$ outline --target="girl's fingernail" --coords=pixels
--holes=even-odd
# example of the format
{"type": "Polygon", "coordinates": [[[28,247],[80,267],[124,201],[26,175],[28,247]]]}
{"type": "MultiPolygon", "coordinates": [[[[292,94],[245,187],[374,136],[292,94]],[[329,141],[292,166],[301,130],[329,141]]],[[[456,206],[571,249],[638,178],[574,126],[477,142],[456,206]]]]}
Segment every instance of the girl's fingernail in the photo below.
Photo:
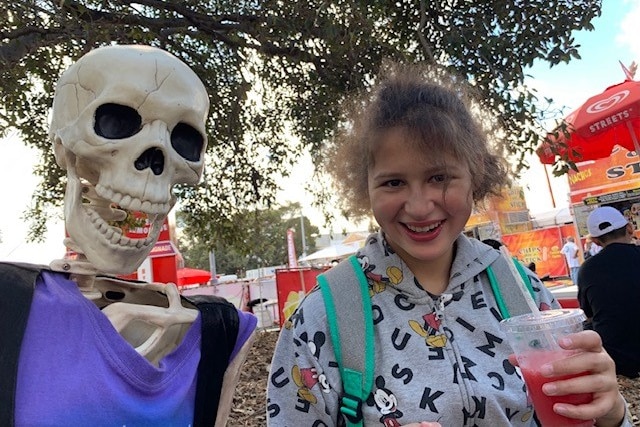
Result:
{"type": "Polygon", "coordinates": [[[552,368],[551,364],[543,364],[540,368],[540,373],[544,376],[551,376],[553,372],[553,368],[552,368]]]}
{"type": "Polygon", "coordinates": [[[543,385],[542,390],[546,395],[552,396],[556,394],[557,388],[553,383],[548,383],[543,385]]]}
{"type": "Polygon", "coordinates": [[[559,340],[559,344],[563,347],[571,347],[572,343],[572,341],[571,339],[567,337],[564,337],[559,340]]]}

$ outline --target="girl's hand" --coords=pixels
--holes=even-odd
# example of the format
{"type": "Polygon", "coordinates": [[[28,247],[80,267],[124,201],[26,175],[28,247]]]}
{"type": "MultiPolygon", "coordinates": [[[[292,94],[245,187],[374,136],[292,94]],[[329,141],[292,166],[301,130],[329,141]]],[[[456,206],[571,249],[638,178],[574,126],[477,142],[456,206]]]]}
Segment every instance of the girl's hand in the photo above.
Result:
{"type": "MultiPolygon", "coordinates": [[[[540,372],[547,377],[561,376],[587,372],[589,374],[569,379],[550,382],[545,384],[542,389],[545,394],[551,396],[558,396],[570,394],[593,393],[593,400],[590,404],[576,405],[561,403],[555,404],[553,409],[556,413],[571,418],[584,420],[595,419],[597,426],[618,426],[622,423],[625,412],[625,402],[619,391],[614,362],[604,349],[599,335],[593,331],[584,331],[563,337],[558,344],[564,349],[581,351],[567,358],[548,363],[540,367],[540,372]]],[[[515,358],[512,354],[509,359],[511,363],[517,366],[515,358]]]]}

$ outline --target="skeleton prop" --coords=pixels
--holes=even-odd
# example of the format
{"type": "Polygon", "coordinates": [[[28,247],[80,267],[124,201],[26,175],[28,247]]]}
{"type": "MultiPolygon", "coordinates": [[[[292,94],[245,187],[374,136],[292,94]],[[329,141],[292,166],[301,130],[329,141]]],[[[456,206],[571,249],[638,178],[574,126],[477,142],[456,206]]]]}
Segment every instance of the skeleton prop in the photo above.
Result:
{"type": "MultiPolygon", "coordinates": [[[[91,301],[109,321],[122,340],[133,348],[150,365],[149,369],[166,369],[165,362],[180,346],[199,315],[198,310],[180,297],[175,284],[137,283],[108,276],[128,274],[136,270],[149,254],[157,240],[163,223],[176,201],[171,189],[177,184],[196,184],[202,175],[206,145],[206,122],[210,103],[205,87],[194,72],[174,56],[160,49],[144,46],[109,46],[93,50],[71,66],[58,81],[54,99],[50,134],[57,163],[68,173],[65,197],[65,223],[68,235],[64,244],[78,254],[76,258],[55,260],[50,265],[51,271],[68,274],[69,283],[75,283],[86,301],[91,301]],[[140,239],[127,238],[117,224],[133,213],[144,214],[152,225],[147,236],[140,239]]],[[[239,312],[249,331],[236,346],[237,351],[225,371],[216,425],[225,425],[240,368],[245,359],[254,337],[255,321],[252,316],[239,312]]],[[[165,425],[166,421],[149,419],[150,425],[165,425]]],[[[114,420],[116,424],[123,425],[126,420],[114,420]]]]}

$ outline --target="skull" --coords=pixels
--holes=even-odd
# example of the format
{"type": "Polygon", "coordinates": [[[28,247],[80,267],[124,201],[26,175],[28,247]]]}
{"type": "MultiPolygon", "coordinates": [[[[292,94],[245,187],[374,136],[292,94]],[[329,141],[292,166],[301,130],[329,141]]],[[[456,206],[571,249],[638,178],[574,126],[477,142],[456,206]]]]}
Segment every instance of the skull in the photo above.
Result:
{"type": "Polygon", "coordinates": [[[157,240],[164,221],[176,200],[171,190],[176,183],[196,184],[202,175],[206,145],[205,125],[209,106],[208,95],[202,82],[188,66],[166,51],[148,46],[109,46],[94,49],[65,71],[58,82],[54,98],[50,134],[57,163],[67,171],[68,182],[65,197],[65,223],[72,248],[83,254],[97,271],[112,274],[123,274],[135,271],[148,255],[157,240]],[[144,213],[152,225],[147,236],[139,240],[125,237],[121,229],[110,224],[126,217],[126,211],[144,213]]]}

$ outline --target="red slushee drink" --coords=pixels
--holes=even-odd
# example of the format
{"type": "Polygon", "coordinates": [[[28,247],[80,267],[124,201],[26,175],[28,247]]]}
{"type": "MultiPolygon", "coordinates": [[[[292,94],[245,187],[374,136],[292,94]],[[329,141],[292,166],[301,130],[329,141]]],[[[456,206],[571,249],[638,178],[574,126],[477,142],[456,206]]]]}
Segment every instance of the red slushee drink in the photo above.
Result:
{"type": "Polygon", "coordinates": [[[512,317],[501,322],[501,328],[505,333],[517,359],[527,387],[527,391],[533,405],[538,418],[544,427],[583,426],[593,426],[593,420],[580,420],[567,418],[554,412],[553,407],[554,403],[583,404],[590,403],[593,397],[590,393],[585,394],[558,396],[548,396],[543,393],[542,388],[544,383],[576,377],[587,373],[566,376],[546,377],[542,376],[539,371],[540,367],[547,363],[569,357],[576,352],[564,350],[558,344],[558,340],[567,335],[581,331],[583,327],[582,323],[586,318],[580,309],[559,309],[526,314],[512,317]]]}
{"type": "Polygon", "coordinates": [[[584,404],[591,402],[593,398],[591,393],[578,394],[561,396],[549,396],[543,393],[542,388],[543,384],[549,382],[572,378],[585,374],[570,375],[553,377],[544,377],[538,370],[543,364],[551,361],[567,357],[566,352],[534,352],[528,356],[523,354],[523,359],[526,365],[520,364],[520,368],[526,384],[528,394],[534,406],[538,418],[543,426],[581,426],[588,427],[593,426],[593,420],[578,420],[565,417],[553,411],[553,405],[556,403],[567,403],[575,405],[584,404]]]}

